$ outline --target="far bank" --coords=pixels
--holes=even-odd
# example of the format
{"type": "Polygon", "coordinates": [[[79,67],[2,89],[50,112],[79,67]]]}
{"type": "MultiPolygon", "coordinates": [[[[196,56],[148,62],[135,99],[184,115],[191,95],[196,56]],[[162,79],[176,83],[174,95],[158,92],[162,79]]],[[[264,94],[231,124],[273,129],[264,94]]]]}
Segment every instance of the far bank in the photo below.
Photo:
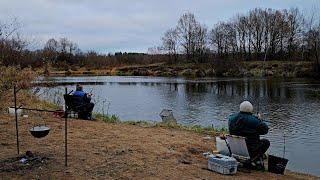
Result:
{"type": "Polygon", "coordinates": [[[292,77],[312,78],[320,76],[313,71],[313,63],[306,61],[266,61],[268,62],[260,61],[240,62],[236,62],[202,63],[179,63],[175,64],[161,63],[141,65],[135,65],[112,67],[104,67],[92,69],[89,67],[71,67],[67,70],[65,70],[54,68],[50,68],[46,69],[45,74],[51,76],[90,76],[105,75],[128,76],[152,76],[175,77],[247,77],[287,77],[294,78],[292,77]]]}

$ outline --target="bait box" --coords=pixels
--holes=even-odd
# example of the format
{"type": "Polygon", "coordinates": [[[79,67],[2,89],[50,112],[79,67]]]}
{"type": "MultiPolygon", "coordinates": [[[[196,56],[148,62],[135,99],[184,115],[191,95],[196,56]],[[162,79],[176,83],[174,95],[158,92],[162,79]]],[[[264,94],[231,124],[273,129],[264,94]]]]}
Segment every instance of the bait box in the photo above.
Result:
{"type": "Polygon", "coordinates": [[[238,163],[236,159],[235,158],[219,154],[213,155],[213,154],[209,156],[208,161],[208,169],[215,172],[222,174],[229,175],[235,174],[237,171],[238,163]]]}

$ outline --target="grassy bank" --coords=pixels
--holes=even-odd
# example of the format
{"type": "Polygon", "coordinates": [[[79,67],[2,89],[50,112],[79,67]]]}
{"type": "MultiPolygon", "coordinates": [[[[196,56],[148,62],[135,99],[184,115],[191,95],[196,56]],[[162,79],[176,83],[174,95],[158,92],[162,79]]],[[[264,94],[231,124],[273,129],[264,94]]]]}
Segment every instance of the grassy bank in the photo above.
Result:
{"type": "MultiPolygon", "coordinates": [[[[316,179],[316,177],[287,171],[284,175],[277,175],[266,172],[254,171],[250,173],[239,172],[234,176],[225,176],[207,170],[207,161],[201,153],[215,150],[214,136],[227,130],[223,129],[218,130],[211,127],[190,126],[183,126],[175,124],[151,123],[143,121],[132,121],[122,122],[115,115],[107,116],[96,114],[97,121],[90,121],[75,119],[69,119],[68,124],[68,167],[64,167],[64,122],[62,118],[53,117],[52,113],[38,113],[24,112],[29,117],[19,117],[19,129],[20,151],[22,155],[16,155],[15,118],[2,111],[0,115],[0,126],[2,130],[0,134],[0,179],[7,179],[235,179],[316,179]],[[49,135],[41,139],[36,139],[30,135],[28,130],[33,126],[40,123],[44,123],[51,128],[49,135]],[[37,157],[41,157],[41,161],[35,163],[23,164],[19,161],[26,151],[31,151],[37,157]]],[[[35,107],[49,109],[56,109],[55,105],[40,100],[26,92],[19,93],[19,99],[25,99],[25,107],[35,107]]]]}
{"type": "Polygon", "coordinates": [[[128,66],[108,68],[109,67],[98,69],[76,68],[69,69],[68,71],[51,70],[49,75],[56,76],[63,76],[67,75],[71,76],[98,75],[107,75],[130,76],[158,76],[173,77],[177,76],[186,77],[262,77],[266,76],[279,77],[313,77],[317,75],[313,73],[312,63],[304,61],[299,62],[295,61],[269,61],[265,62],[259,61],[253,61],[251,62],[236,62],[229,64],[211,64],[207,63],[201,64],[188,63],[180,64],[168,64],[162,63],[146,65],[142,65],[128,66]]]}
{"type": "Polygon", "coordinates": [[[101,121],[106,123],[110,123],[125,124],[138,126],[145,127],[158,127],[172,129],[176,129],[189,131],[194,132],[201,134],[211,135],[214,136],[218,135],[222,133],[226,134],[228,132],[227,128],[216,128],[208,126],[209,127],[204,127],[199,125],[187,126],[176,123],[169,123],[157,122],[159,123],[144,121],[138,121],[140,120],[134,121],[122,121],[115,115],[104,115],[99,113],[95,113],[94,116],[96,120],[101,121]]]}
{"type": "Polygon", "coordinates": [[[285,175],[277,175],[266,172],[254,171],[247,173],[239,171],[235,176],[225,176],[207,170],[207,161],[201,153],[215,150],[215,145],[214,138],[206,139],[207,135],[183,129],[170,128],[161,126],[145,126],[129,123],[107,123],[100,121],[88,121],[73,119],[69,119],[68,124],[68,167],[64,167],[64,124],[63,119],[53,117],[48,114],[42,117],[51,129],[49,135],[41,139],[36,139],[31,136],[28,131],[37,121],[34,115],[27,118],[20,118],[19,128],[20,130],[20,152],[32,151],[37,156],[41,156],[44,160],[36,166],[30,165],[21,165],[20,160],[16,154],[15,133],[13,117],[1,114],[1,129],[4,129],[0,133],[1,144],[0,161],[0,177],[3,179],[235,179],[262,179],[266,178],[271,179],[316,179],[316,177],[286,171],[285,175]]]}

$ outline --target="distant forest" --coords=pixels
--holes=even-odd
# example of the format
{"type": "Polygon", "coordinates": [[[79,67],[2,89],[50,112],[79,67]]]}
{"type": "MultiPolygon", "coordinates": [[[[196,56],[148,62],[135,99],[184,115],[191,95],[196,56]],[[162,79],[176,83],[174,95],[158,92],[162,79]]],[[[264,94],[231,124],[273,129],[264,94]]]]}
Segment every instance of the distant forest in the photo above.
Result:
{"type": "Polygon", "coordinates": [[[197,20],[194,14],[190,13],[183,14],[178,21],[176,26],[169,29],[161,36],[162,44],[149,49],[147,53],[130,53],[100,54],[94,51],[84,52],[79,49],[77,44],[66,38],[56,39],[49,39],[42,49],[32,51],[27,48],[29,42],[21,38],[18,33],[20,29],[19,24],[15,19],[8,23],[0,23],[0,64],[7,66],[14,65],[24,67],[38,67],[49,64],[54,67],[67,69],[71,66],[87,67],[92,68],[100,68],[114,66],[137,64],[147,64],[160,62],[173,63],[206,63],[244,61],[310,61],[314,62],[314,70],[320,73],[320,25],[319,12],[315,12],[308,16],[304,15],[300,10],[296,8],[280,10],[256,8],[245,14],[239,14],[227,21],[218,23],[211,29],[197,20]]]}
{"type": "Polygon", "coordinates": [[[167,30],[162,38],[163,44],[162,48],[170,57],[173,62],[179,61],[179,54],[185,55],[185,60],[200,63],[217,60],[231,60],[242,61],[263,60],[267,61],[271,60],[300,61],[314,61],[316,65],[315,68],[319,73],[320,33],[320,25],[319,18],[315,14],[308,18],[303,15],[297,8],[280,10],[255,8],[246,14],[240,14],[226,22],[220,22],[209,30],[206,25],[199,23],[193,13],[187,13],[181,16],[176,27],[167,30]]]}

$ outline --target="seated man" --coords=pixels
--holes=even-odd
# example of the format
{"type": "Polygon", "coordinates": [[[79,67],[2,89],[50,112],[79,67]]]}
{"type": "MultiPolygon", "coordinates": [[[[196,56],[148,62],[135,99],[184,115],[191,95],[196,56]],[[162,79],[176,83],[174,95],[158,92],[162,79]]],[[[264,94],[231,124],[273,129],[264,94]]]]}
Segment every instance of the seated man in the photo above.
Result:
{"type": "Polygon", "coordinates": [[[76,87],[76,91],[73,94],[74,103],[76,107],[79,107],[79,113],[78,111],[79,118],[84,119],[91,119],[92,111],[94,107],[94,104],[90,102],[92,94],[90,93],[86,93],[83,91],[83,87],[81,85],[77,85],[76,87]]]}
{"type": "MultiPolygon", "coordinates": [[[[264,135],[268,133],[268,127],[266,123],[261,119],[261,115],[257,116],[252,115],[253,111],[253,107],[252,105],[249,101],[245,101],[240,104],[240,112],[232,115],[230,116],[228,124],[229,128],[229,133],[232,135],[242,136],[246,138],[246,142],[250,157],[251,157],[252,162],[258,162],[258,163],[255,164],[259,164],[259,160],[263,157],[264,153],[266,152],[270,145],[270,142],[266,139],[260,139],[260,135],[264,135]]],[[[265,168],[263,167],[256,167],[259,168],[265,168]]]]}

